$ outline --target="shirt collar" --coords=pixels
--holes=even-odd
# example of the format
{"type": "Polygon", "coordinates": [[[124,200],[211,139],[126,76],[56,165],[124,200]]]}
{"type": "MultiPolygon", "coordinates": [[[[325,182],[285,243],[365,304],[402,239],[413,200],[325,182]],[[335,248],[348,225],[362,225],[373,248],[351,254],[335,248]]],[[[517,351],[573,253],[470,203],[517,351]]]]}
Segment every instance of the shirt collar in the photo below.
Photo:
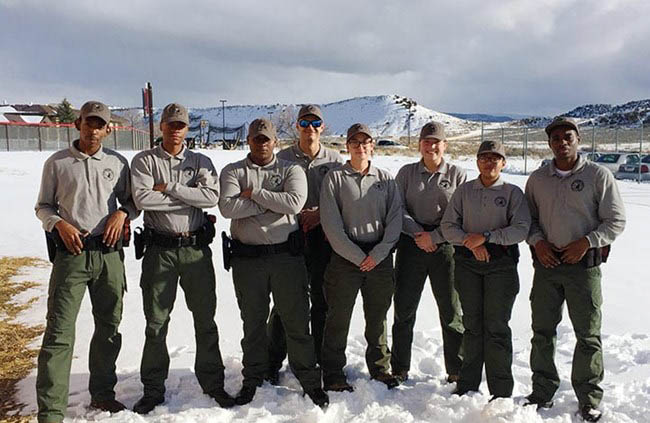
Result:
{"type": "MultiPolygon", "coordinates": [[[[582,172],[587,163],[587,162],[582,156],[578,155],[577,161],[572,169],[571,168],[570,175],[582,172]]],[[[554,158],[549,165],[549,176],[555,176],[562,177],[557,170],[554,158]]]]}
{"type": "Polygon", "coordinates": [[[79,150],[76,145],[80,140],[75,140],[70,147],[69,150],[74,158],[79,161],[82,161],[90,158],[96,160],[101,160],[105,157],[105,153],[103,150],[103,146],[101,145],[96,153],[92,155],[88,155],[79,150]]]}
{"type": "Polygon", "coordinates": [[[481,181],[480,176],[475,179],[472,185],[473,189],[477,190],[484,189],[501,189],[505,182],[501,176],[502,175],[500,175],[496,182],[489,187],[485,187],[481,181]]]}
{"type": "MultiPolygon", "coordinates": [[[[347,173],[351,175],[357,174],[361,174],[362,173],[352,167],[349,160],[343,165],[343,170],[347,173]]],[[[374,176],[378,175],[378,171],[377,168],[372,165],[372,162],[369,162],[368,172],[364,175],[374,175],[374,176]]]]}
{"type": "Polygon", "coordinates": [[[178,154],[174,156],[169,153],[163,148],[162,143],[156,147],[156,153],[162,158],[167,160],[171,160],[173,158],[177,159],[181,161],[185,159],[186,151],[186,147],[184,144],[182,149],[178,154]]]}
{"type": "Polygon", "coordinates": [[[323,145],[319,143],[319,149],[317,153],[313,159],[310,158],[309,155],[300,149],[299,143],[297,143],[292,146],[292,150],[294,154],[297,158],[301,158],[305,160],[310,161],[317,159],[324,158],[326,157],[326,150],[323,146],[323,145]]]}
{"type": "MultiPolygon", "coordinates": [[[[440,165],[435,173],[446,174],[448,173],[449,167],[448,163],[443,158],[440,165]]],[[[431,173],[427,167],[425,166],[424,161],[422,158],[418,163],[418,171],[421,173],[431,173]]]]}
{"type": "Polygon", "coordinates": [[[274,167],[277,161],[277,157],[274,153],[272,160],[267,164],[263,166],[258,165],[253,162],[250,158],[250,152],[246,157],[245,162],[247,167],[257,169],[264,169],[274,167]]]}

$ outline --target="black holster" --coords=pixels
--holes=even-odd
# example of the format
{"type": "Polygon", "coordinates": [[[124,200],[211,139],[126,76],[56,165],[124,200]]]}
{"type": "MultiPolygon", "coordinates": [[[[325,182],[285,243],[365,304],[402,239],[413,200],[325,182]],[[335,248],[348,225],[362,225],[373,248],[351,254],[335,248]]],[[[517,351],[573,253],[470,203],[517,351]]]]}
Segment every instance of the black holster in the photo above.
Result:
{"type": "Polygon", "coordinates": [[[221,232],[222,243],[223,265],[225,270],[229,272],[231,265],[232,252],[231,239],[227,235],[225,231],[221,232]]]}
{"type": "Polygon", "coordinates": [[[55,229],[51,232],[45,231],[46,243],[47,250],[48,254],[48,258],[51,263],[55,263],[54,262],[56,256],[57,248],[57,238],[59,238],[58,242],[61,242],[55,229]]]}
{"type": "Polygon", "coordinates": [[[305,235],[301,228],[300,228],[295,231],[289,234],[287,241],[288,243],[289,253],[294,256],[303,255],[305,251],[305,235]]]}
{"type": "Polygon", "coordinates": [[[145,250],[147,242],[146,243],[145,230],[141,227],[137,227],[133,233],[134,244],[135,250],[135,256],[136,260],[140,260],[144,255],[145,250]]]}

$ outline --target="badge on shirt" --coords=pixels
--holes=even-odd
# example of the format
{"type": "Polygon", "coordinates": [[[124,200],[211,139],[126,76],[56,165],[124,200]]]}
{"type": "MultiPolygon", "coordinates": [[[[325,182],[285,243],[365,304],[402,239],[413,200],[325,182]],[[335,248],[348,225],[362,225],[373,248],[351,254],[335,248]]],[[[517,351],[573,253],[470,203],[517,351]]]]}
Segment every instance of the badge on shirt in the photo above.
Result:
{"type": "Polygon", "coordinates": [[[507,201],[505,197],[499,196],[495,198],[494,202],[497,207],[504,207],[507,205],[507,201]]]}
{"type": "Polygon", "coordinates": [[[318,171],[321,176],[324,176],[329,170],[328,166],[324,165],[319,167],[318,171]]]}
{"type": "Polygon", "coordinates": [[[572,191],[580,192],[581,191],[584,189],[584,183],[582,180],[578,179],[577,179],[572,182],[571,187],[572,191]]]}
{"type": "Polygon", "coordinates": [[[109,181],[111,181],[113,180],[115,175],[113,170],[109,168],[105,168],[102,174],[105,179],[109,181]]]}
{"type": "Polygon", "coordinates": [[[278,174],[273,174],[269,179],[270,186],[273,188],[276,188],[280,186],[282,182],[282,177],[278,174]]]}
{"type": "Polygon", "coordinates": [[[373,184],[373,188],[379,191],[385,191],[387,186],[387,183],[384,181],[378,181],[373,184]]]}
{"type": "Polygon", "coordinates": [[[450,188],[451,186],[451,182],[447,180],[441,180],[439,183],[439,187],[446,190],[450,188]]]}

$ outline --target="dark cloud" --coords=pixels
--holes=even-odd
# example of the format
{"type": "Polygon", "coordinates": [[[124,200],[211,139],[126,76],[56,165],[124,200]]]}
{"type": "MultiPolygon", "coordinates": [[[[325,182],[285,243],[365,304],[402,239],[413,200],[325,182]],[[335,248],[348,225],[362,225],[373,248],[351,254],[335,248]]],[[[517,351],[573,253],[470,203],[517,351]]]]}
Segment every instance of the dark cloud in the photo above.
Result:
{"type": "Polygon", "coordinates": [[[178,100],[192,106],[214,106],[223,97],[231,103],[326,102],[355,96],[396,93],[409,96],[434,109],[471,112],[508,112],[553,114],[587,102],[617,103],[650,96],[650,75],[647,71],[647,46],[650,38],[648,1],[533,0],[432,2],[421,0],[401,2],[383,0],[335,1],[315,5],[296,1],[271,2],[149,1],[60,1],[48,4],[34,0],[0,0],[0,57],[4,63],[0,72],[0,101],[59,101],[64,95],[78,104],[93,96],[112,104],[139,105],[141,88],[147,80],[154,84],[156,105],[178,100]]]}

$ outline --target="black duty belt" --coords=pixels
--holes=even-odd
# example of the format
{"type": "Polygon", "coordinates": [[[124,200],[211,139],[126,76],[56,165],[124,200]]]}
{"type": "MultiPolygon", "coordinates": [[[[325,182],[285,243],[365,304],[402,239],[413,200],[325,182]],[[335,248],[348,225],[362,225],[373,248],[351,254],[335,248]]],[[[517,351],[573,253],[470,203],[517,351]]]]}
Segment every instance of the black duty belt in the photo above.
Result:
{"type": "Polygon", "coordinates": [[[258,257],[282,253],[290,252],[290,248],[289,241],[276,244],[254,245],[241,243],[240,241],[234,240],[230,240],[230,246],[232,255],[236,257],[258,257]]]}
{"type": "MultiPolygon", "coordinates": [[[[496,260],[506,256],[513,258],[517,262],[519,258],[519,249],[518,244],[508,245],[508,246],[490,243],[486,243],[485,246],[491,258],[496,260]]],[[[467,258],[474,258],[473,252],[469,249],[463,246],[454,246],[454,250],[457,255],[467,258]]]]}
{"type": "MultiPolygon", "coordinates": [[[[610,253],[611,247],[609,244],[608,246],[590,248],[588,249],[582,259],[576,264],[584,266],[586,268],[590,268],[598,266],[601,264],[606,262],[610,253]]],[[[534,262],[539,262],[536,256],[534,248],[531,245],[530,248],[531,254],[534,262]]],[[[560,257],[555,256],[561,261],[560,257]]]]}
{"type": "Polygon", "coordinates": [[[188,234],[189,235],[170,235],[151,230],[148,236],[151,244],[165,248],[177,248],[195,246],[206,246],[210,243],[203,239],[200,231],[196,231],[188,234]]]}
{"type": "Polygon", "coordinates": [[[380,243],[381,242],[365,242],[353,241],[364,253],[368,254],[374,247],[380,243]]]}
{"type": "MultiPolygon", "coordinates": [[[[82,251],[99,251],[105,254],[110,253],[121,250],[123,247],[123,243],[121,239],[117,241],[115,245],[111,246],[104,244],[103,239],[103,235],[82,238],[83,248],[82,246],[82,251]]],[[[69,252],[67,248],[60,237],[60,236],[57,232],[54,236],[54,240],[57,250],[64,252],[69,252]]]]}
{"type": "Polygon", "coordinates": [[[439,225],[425,224],[418,223],[422,226],[422,228],[427,232],[431,232],[435,230],[439,227],[439,225]]]}

